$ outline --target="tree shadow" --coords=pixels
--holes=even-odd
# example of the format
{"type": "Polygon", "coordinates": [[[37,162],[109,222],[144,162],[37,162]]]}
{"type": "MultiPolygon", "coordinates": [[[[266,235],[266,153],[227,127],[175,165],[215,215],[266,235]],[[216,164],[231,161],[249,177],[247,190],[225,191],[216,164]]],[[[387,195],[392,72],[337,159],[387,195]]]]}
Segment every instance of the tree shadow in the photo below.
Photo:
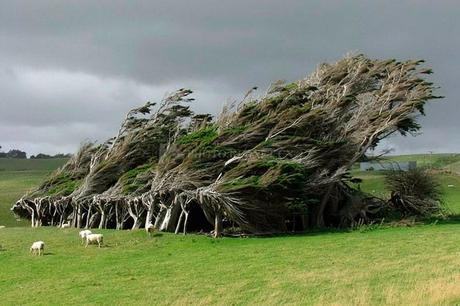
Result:
{"type": "Polygon", "coordinates": [[[390,220],[381,224],[377,223],[365,225],[361,229],[357,228],[340,228],[336,227],[316,228],[309,229],[302,231],[279,233],[257,233],[253,234],[231,235],[224,235],[224,237],[233,238],[274,238],[297,237],[303,237],[318,236],[330,234],[337,234],[341,233],[345,234],[359,231],[367,227],[376,230],[381,230],[398,227],[414,227],[426,225],[436,225],[440,226],[445,225],[453,225],[457,224],[460,225],[460,214],[456,214],[454,215],[450,215],[442,218],[436,217],[421,219],[414,219],[414,224],[409,226],[398,226],[391,223],[394,222],[402,221],[402,219],[390,220]]]}
{"type": "Polygon", "coordinates": [[[428,218],[424,220],[419,221],[427,225],[449,225],[460,224],[460,214],[452,214],[454,215],[449,215],[443,218],[428,218]]]}

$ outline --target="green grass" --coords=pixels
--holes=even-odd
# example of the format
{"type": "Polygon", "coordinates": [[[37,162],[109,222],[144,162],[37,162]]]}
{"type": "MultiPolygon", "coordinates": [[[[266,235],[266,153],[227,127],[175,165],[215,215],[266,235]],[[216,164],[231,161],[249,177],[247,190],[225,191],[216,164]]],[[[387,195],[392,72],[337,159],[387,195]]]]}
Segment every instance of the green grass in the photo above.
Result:
{"type": "Polygon", "coordinates": [[[460,175],[460,161],[456,162],[450,164],[445,167],[448,170],[458,175],[460,175]]]}
{"type": "Polygon", "coordinates": [[[64,164],[68,160],[67,158],[45,159],[14,159],[0,158],[0,173],[2,172],[15,171],[13,172],[22,171],[46,171],[48,172],[56,169],[64,164]]]}
{"type": "MultiPolygon", "coordinates": [[[[149,239],[143,231],[94,230],[104,233],[106,247],[99,249],[94,245],[86,249],[79,242],[77,229],[10,227],[17,225],[9,212],[12,202],[30,188],[37,185],[54,167],[51,162],[39,161],[26,167],[18,161],[15,166],[9,165],[8,171],[0,171],[0,224],[8,227],[0,230],[0,305],[107,305],[206,304],[235,305],[248,304],[357,305],[460,304],[460,219],[416,226],[395,228],[372,226],[351,232],[343,231],[314,232],[303,235],[262,238],[229,238],[215,239],[196,235],[178,236],[167,233],[160,233],[149,239]],[[28,252],[31,242],[42,239],[46,242],[45,256],[33,257],[28,252]]],[[[453,174],[439,174],[440,183],[445,192],[445,199],[454,212],[460,213],[460,177],[453,174]]],[[[374,193],[385,193],[381,172],[352,172],[364,179],[361,188],[374,193]]],[[[458,161],[430,156],[432,162],[446,168],[458,161]]],[[[8,161],[0,160],[1,169],[8,161]]]]}
{"type": "Polygon", "coordinates": [[[8,159],[0,159],[0,225],[11,226],[23,226],[29,223],[24,221],[18,222],[16,220],[10,211],[12,204],[29,190],[34,188],[39,185],[48,174],[55,169],[64,164],[67,159],[44,159],[30,160],[8,159]]]}
{"type": "Polygon", "coordinates": [[[460,226],[456,224],[418,225],[411,228],[386,228],[368,231],[312,233],[308,235],[265,238],[232,238],[214,239],[196,235],[180,236],[163,233],[149,239],[143,231],[125,231],[103,230],[107,247],[99,249],[94,245],[86,249],[78,243],[77,229],[37,228],[12,228],[0,229],[0,242],[5,250],[0,252],[0,293],[2,305],[82,305],[95,305],[218,304],[222,305],[245,304],[277,305],[282,304],[367,304],[451,304],[460,303],[460,226]],[[45,257],[33,257],[28,252],[29,245],[35,240],[44,240],[46,244],[45,257]]]}

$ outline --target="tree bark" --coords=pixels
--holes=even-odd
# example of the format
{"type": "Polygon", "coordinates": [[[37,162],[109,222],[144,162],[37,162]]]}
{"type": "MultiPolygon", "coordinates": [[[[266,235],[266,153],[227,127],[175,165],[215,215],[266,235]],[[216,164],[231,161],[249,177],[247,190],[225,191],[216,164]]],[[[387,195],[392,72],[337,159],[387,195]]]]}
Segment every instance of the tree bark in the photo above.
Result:
{"type": "Polygon", "coordinates": [[[324,212],[328,202],[334,186],[334,184],[332,183],[327,187],[326,192],[323,197],[318,208],[315,220],[315,224],[313,224],[317,227],[324,227],[325,224],[324,219],[324,212]]]}
{"type": "Polygon", "coordinates": [[[223,227],[222,220],[222,216],[220,212],[216,212],[215,216],[215,220],[214,237],[217,238],[218,238],[222,236],[222,231],[223,227]]]}

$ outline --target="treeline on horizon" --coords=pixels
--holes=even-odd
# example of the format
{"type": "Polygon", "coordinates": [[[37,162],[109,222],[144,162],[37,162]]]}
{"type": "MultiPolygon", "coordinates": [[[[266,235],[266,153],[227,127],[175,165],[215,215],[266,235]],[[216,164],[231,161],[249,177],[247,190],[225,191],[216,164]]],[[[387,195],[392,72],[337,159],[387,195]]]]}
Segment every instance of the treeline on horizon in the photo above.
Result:
{"type": "MultiPolygon", "coordinates": [[[[7,152],[0,151],[0,158],[25,159],[27,159],[27,153],[24,151],[17,149],[12,149],[7,152]]],[[[38,153],[40,154],[32,155],[28,158],[31,159],[42,159],[63,158],[69,158],[73,155],[69,153],[66,154],[60,153],[54,155],[50,155],[42,153],[38,153]]],[[[1,145],[0,148],[1,150],[1,145]]]]}

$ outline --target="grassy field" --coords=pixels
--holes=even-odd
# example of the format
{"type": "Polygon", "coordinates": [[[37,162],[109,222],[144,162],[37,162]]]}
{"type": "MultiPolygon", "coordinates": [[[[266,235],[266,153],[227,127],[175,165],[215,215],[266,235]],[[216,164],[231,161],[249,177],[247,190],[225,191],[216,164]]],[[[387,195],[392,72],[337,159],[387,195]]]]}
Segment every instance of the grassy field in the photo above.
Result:
{"type": "Polygon", "coordinates": [[[0,225],[11,226],[18,226],[27,224],[23,221],[18,223],[9,210],[12,204],[26,192],[35,187],[53,170],[64,164],[67,159],[38,159],[32,160],[8,159],[0,158],[0,225]]]}
{"type": "Polygon", "coordinates": [[[410,304],[460,304],[460,224],[439,224],[412,227],[379,229],[361,232],[312,233],[308,235],[265,238],[225,238],[217,240],[198,235],[176,236],[165,232],[149,239],[143,231],[103,231],[107,245],[99,250],[95,245],[86,249],[78,243],[77,229],[38,228],[12,228],[0,229],[0,239],[5,250],[0,252],[0,293],[2,305],[89,305],[163,305],[218,304],[222,305],[245,304],[277,305],[282,304],[320,305],[329,304],[343,305],[410,304]],[[46,241],[45,257],[33,257],[27,252],[31,242],[39,239],[46,241]]]}
{"type": "MultiPolygon", "coordinates": [[[[332,231],[314,232],[302,235],[264,238],[230,238],[214,239],[197,235],[177,236],[167,233],[160,233],[150,239],[143,231],[125,231],[103,230],[106,246],[100,249],[94,246],[85,249],[80,243],[76,229],[9,227],[0,230],[0,305],[129,305],[167,305],[212,304],[229,305],[252,304],[276,305],[284,304],[321,305],[378,305],[382,304],[405,305],[460,304],[460,218],[447,221],[408,227],[369,226],[353,231],[332,231]],[[28,252],[31,242],[43,239],[46,244],[45,257],[32,257],[28,252]]],[[[12,202],[26,190],[37,184],[53,167],[40,164],[41,170],[28,169],[0,171],[0,226],[12,202]]],[[[454,174],[439,174],[440,183],[445,190],[446,201],[455,213],[460,213],[460,178],[454,174]]],[[[361,188],[370,192],[385,193],[381,174],[374,172],[355,173],[364,179],[361,188]]],[[[446,168],[457,161],[442,157],[439,167],[446,168]]],[[[0,168],[5,168],[4,161],[0,160],[0,168]]],[[[434,161],[436,156],[424,156],[434,161]]]]}

